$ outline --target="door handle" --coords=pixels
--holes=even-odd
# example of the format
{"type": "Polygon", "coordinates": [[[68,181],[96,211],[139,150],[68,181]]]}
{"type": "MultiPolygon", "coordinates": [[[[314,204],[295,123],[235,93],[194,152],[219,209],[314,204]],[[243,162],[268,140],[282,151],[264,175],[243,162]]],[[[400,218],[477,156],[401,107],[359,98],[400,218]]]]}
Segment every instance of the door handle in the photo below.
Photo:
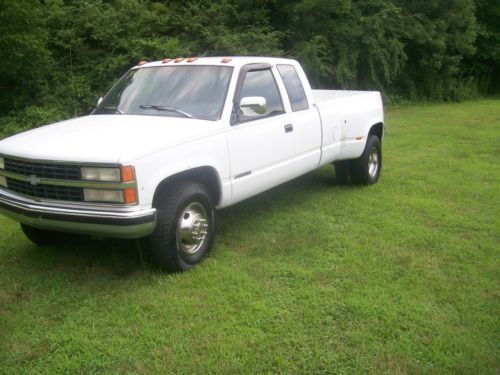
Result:
{"type": "Polygon", "coordinates": [[[284,127],[286,133],[292,132],[293,130],[293,125],[291,124],[286,124],[284,127]]]}

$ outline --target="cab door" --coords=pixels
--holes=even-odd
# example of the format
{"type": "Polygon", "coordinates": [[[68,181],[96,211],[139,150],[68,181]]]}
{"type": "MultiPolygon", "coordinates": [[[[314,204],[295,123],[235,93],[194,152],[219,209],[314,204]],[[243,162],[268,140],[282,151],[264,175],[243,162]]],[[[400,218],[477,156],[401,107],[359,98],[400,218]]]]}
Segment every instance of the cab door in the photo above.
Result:
{"type": "Polygon", "coordinates": [[[227,132],[230,162],[232,189],[232,203],[242,200],[291,179],[294,174],[294,134],[289,115],[285,111],[273,68],[268,64],[249,64],[241,68],[233,102],[233,112],[231,118],[231,127],[227,132]],[[250,102],[263,102],[265,98],[265,108],[255,110],[241,105],[250,102]]]}
{"type": "Polygon", "coordinates": [[[301,175],[317,168],[319,165],[321,157],[322,127],[319,111],[308,102],[302,82],[293,65],[285,64],[278,64],[277,69],[285,87],[291,110],[290,116],[295,135],[295,172],[296,176],[301,175]]]}

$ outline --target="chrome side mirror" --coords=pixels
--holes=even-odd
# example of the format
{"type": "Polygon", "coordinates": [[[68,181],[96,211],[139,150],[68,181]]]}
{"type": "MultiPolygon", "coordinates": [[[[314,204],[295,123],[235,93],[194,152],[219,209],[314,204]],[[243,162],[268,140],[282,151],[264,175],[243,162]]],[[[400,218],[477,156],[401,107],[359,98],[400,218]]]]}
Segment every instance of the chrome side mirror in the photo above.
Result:
{"type": "Polygon", "coordinates": [[[244,115],[245,116],[256,116],[265,114],[267,111],[267,105],[265,97],[243,97],[240,102],[240,108],[244,115]]]}

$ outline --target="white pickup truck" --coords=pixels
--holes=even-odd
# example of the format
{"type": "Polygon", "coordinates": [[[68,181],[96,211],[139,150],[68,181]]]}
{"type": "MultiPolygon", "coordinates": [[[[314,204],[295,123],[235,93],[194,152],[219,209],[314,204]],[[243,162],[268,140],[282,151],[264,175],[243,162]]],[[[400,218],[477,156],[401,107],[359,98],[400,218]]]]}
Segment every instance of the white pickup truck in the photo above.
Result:
{"type": "Polygon", "coordinates": [[[200,262],[210,249],[215,235],[215,209],[229,206],[329,163],[334,163],[337,181],[371,185],[378,180],[382,164],[381,144],[384,130],[382,101],[379,92],[312,90],[300,64],[294,60],[262,57],[240,57],[224,58],[208,57],[142,62],[128,71],[99,103],[91,115],[60,122],[25,132],[0,141],[0,212],[20,222],[22,230],[35,244],[46,245],[57,241],[62,231],[106,237],[143,239],[156,262],[163,268],[176,271],[188,269],[200,262]]]}

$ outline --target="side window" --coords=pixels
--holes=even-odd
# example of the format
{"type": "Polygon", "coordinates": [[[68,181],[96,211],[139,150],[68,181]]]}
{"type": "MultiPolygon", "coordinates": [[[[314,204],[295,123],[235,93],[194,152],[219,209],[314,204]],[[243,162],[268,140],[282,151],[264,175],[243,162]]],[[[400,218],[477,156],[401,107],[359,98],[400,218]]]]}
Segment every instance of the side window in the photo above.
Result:
{"type": "Polygon", "coordinates": [[[310,108],[309,106],[302,83],[294,67],[290,65],[277,65],[277,68],[283,80],[291,105],[293,112],[298,111],[310,108]]]}
{"type": "Polygon", "coordinates": [[[279,90],[273,75],[270,69],[260,70],[250,71],[246,73],[241,89],[240,98],[249,97],[263,97],[266,99],[267,111],[259,116],[246,116],[240,112],[240,121],[246,121],[259,118],[272,116],[284,113],[284,109],[279,90]]]}

